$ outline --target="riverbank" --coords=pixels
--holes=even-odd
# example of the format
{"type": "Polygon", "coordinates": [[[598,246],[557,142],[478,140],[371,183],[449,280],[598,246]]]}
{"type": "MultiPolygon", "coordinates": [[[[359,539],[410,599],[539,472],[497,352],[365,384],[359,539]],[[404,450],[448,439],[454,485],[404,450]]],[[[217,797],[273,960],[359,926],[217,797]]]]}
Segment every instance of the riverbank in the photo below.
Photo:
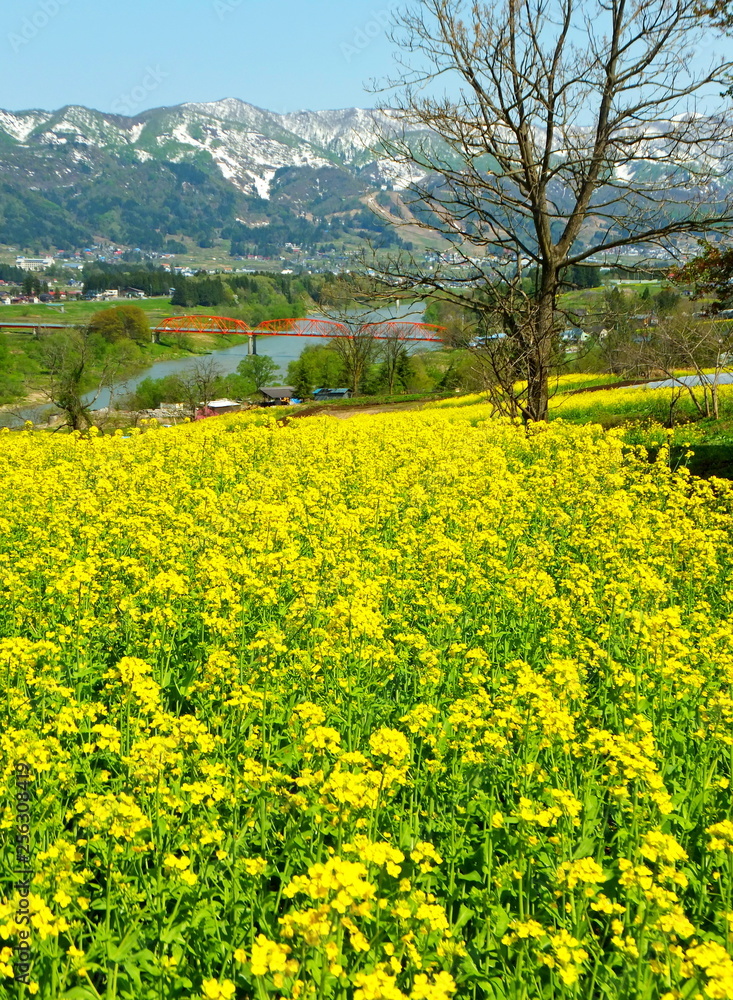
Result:
{"type": "MultiPolygon", "coordinates": [[[[128,366],[124,376],[111,392],[105,388],[99,396],[109,397],[118,389],[145,377],[158,366],[187,362],[195,362],[231,344],[228,337],[213,335],[197,335],[192,347],[183,347],[168,341],[138,345],[141,356],[128,366]]],[[[39,409],[54,412],[45,390],[50,387],[50,378],[41,371],[32,371],[29,363],[18,376],[28,383],[32,381],[33,389],[0,405],[0,427],[17,425],[28,419],[37,421],[39,409]]],[[[32,338],[29,334],[2,333],[10,354],[24,349],[32,338]]],[[[93,385],[95,375],[89,377],[93,385]]],[[[108,405],[108,400],[99,406],[108,405]]],[[[87,391],[86,398],[91,394],[87,391]]]]}
{"type": "MultiPolygon", "coordinates": [[[[196,346],[196,351],[182,350],[165,341],[162,345],[144,344],[146,364],[137,366],[110,388],[94,394],[93,406],[95,410],[114,407],[126,394],[133,392],[144,379],[162,379],[172,375],[185,375],[200,362],[201,354],[206,354],[215,363],[223,376],[235,373],[240,363],[249,354],[248,338],[202,334],[188,335],[188,340],[196,346]]],[[[306,340],[295,333],[283,335],[257,335],[257,353],[269,356],[278,365],[279,373],[272,382],[281,382],[286,378],[289,364],[299,358],[304,348],[329,343],[330,337],[316,337],[309,335],[306,340]]],[[[39,413],[39,405],[30,398],[16,400],[0,409],[0,426],[17,427],[29,419],[35,423],[47,421],[47,414],[39,413]]],[[[412,319],[422,322],[423,314],[408,303],[397,310],[389,309],[374,310],[374,319],[412,319]]],[[[26,344],[30,341],[30,334],[20,334],[26,344]]],[[[84,398],[86,403],[92,402],[92,394],[88,392],[84,398]]],[[[44,401],[46,412],[51,408],[44,401]]]]}

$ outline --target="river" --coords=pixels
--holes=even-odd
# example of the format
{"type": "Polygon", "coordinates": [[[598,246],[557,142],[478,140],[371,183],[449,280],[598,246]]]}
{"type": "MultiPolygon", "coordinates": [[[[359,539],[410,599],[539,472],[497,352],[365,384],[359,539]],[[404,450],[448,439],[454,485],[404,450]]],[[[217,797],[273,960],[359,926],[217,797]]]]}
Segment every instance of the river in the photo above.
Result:
{"type": "MultiPolygon", "coordinates": [[[[99,394],[89,393],[84,396],[85,403],[93,403],[94,409],[102,409],[131,391],[146,378],[159,379],[169,375],[183,373],[191,369],[203,359],[200,354],[174,360],[157,362],[145,370],[108,389],[103,389],[99,394]]],[[[288,364],[299,357],[306,346],[327,343],[329,338],[303,338],[296,336],[259,336],[257,340],[257,351],[272,358],[280,366],[280,382],[286,377],[288,364]]],[[[38,423],[45,422],[55,409],[47,405],[28,405],[0,411],[0,426],[16,427],[28,420],[38,423]]],[[[247,339],[241,336],[232,346],[211,352],[206,358],[216,362],[225,374],[233,373],[248,351],[247,339]]],[[[411,319],[419,323],[423,318],[422,308],[413,306],[374,310],[373,320],[397,318],[411,319]]]]}

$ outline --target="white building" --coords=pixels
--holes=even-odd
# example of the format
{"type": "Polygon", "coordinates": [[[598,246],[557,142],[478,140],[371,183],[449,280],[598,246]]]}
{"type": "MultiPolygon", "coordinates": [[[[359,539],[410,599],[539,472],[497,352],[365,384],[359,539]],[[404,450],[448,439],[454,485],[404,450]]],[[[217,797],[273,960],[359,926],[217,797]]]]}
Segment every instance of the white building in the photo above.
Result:
{"type": "Polygon", "coordinates": [[[37,272],[54,265],[54,257],[32,258],[21,257],[16,257],[16,266],[24,270],[31,272],[37,272]]]}

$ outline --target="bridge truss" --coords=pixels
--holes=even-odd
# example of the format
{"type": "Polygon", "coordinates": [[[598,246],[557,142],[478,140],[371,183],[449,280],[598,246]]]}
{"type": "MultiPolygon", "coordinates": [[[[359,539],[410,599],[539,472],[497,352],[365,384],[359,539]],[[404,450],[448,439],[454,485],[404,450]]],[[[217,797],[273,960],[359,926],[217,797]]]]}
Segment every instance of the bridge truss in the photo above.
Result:
{"type": "Polygon", "coordinates": [[[405,342],[421,342],[444,343],[445,328],[433,325],[403,320],[391,320],[366,324],[359,327],[355,331],[346,324],[323,318],[303,319],[291,318],[265,321],[256,327],[250,327],[241,320],[216,316],[195,315],[191,316],[170,317],[162,321],[153,332],[158,335],[169,333],[204,333],[220,335],[238,335],[251,337],[268,336],[292,336],[316,338],[334,338],[351,339],[362,336],[368,336],[376,340],[399,340],[405,342]]]}

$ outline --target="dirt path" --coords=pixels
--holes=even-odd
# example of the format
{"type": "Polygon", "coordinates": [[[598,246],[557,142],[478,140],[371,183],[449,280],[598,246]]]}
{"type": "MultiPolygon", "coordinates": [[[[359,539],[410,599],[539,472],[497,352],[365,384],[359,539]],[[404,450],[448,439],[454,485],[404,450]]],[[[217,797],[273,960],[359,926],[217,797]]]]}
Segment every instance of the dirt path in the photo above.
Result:
{"type": "Polygon", "coordinates": [[[355,415],[364,414],[370,414],[419,409],[430,400],[399,403],[380,403],[349,406],[336,406],[330,407],[326,405],[312,406],[300,412],[289,414],[287,419],[296,419],[320,415],[329,415],[343,420],[355,415]]]}
{"type": "Polygon", "coordinates": [[[404,403],[384,404],[372,406],[361,406],[350,408],[346,408],[340,411],[336,409],[330,411],[330,414],[340,419],[346,419],[352,416],[360,414],[373,414],[398,411],[402,411],[420,409],[425,404],[417,402],[411,403],[404,403]]]}

